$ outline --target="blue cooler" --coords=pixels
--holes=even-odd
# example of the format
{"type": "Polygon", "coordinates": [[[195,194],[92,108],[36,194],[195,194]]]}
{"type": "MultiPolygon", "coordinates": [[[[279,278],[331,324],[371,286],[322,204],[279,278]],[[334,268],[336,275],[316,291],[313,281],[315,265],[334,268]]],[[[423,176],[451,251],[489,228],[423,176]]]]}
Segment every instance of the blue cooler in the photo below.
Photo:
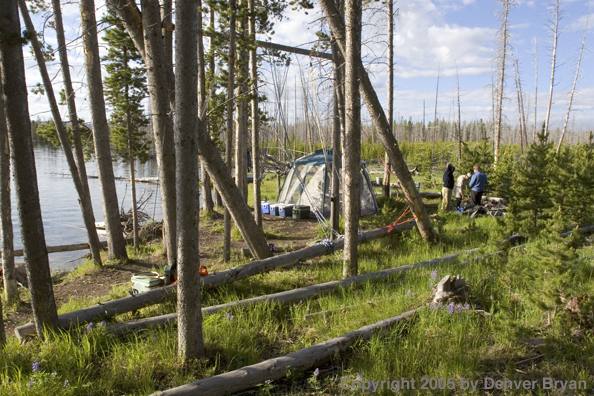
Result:
{"type": "Polygon", "coordinates": [[[292,217],[292,214],[294,205],[292,204],[284,204],[279,207],[279,216],[284,217],[292,217]]]}
{"type": "Polygon", "coordinates": [[[277,216],[279,216],[279,210],[281,205],[284,205],[280,203],[273,203],[271,204],[270,205],[270,215],[277,216]]]}
{"type": "Polygon", "coordinates": [[[261,210],[263,214],[269,214],[270,212],[270,203],[267,201],[261,201],[261,210]]]}

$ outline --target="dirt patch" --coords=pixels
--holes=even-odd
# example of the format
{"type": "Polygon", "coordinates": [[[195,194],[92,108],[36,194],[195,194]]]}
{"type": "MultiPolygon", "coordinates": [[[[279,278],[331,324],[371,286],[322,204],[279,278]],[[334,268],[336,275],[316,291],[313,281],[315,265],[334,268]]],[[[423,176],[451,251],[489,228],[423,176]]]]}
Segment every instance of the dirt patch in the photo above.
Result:
{"type": "MultiPolygon", "coordinates": [[[[65,273],[56,274],[53,278],[54,297],[58,308],[72,299],[101,296],[107,295],[114,286],[129,284],[132,275],[142,272],[157,270],[166,264],[166,257],[159,251],[157,254],[145,255],[139,260],[131,260],[124,264],[108,264],[90,274],[85,274],[74,277],[69,276],[65,273]]],[[[211,272],[224,270],[238,265],[246,260],[241,251],[248,247],[243,241],[232,238],[231,242],[232,258],[230,263],[224,263],[222,259],[223,247],[223,216],[215,212],[210,219],[202,219],[200,225],[199,251],[201,264],[207,266],[211,272]]],[[[263,215],[263,227],[268,243],[272,243],[276,247],[300,247],[315,239],[319,228],[316,220],[299,220],[263,215]]],[[[14,336],[14,328],[32,320],[32,311],[29,303],[21,303],[15,311],[7,314],[4,323],[7,337],[14,336]]],[[[160,243],[157,238],[150,243],[160,243]]]]}

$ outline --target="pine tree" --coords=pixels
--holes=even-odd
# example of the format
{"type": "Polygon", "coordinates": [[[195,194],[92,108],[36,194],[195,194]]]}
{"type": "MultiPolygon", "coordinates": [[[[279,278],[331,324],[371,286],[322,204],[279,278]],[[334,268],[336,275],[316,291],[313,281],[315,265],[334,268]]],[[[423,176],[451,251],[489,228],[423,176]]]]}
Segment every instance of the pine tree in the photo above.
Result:
{"type": "Polygon", "coordinates": [[[594,147],[593,136],[591,132],[589,142],[574,148],[572,172],[570,176],[571,181],[566,199],[566,205],[568,209],[569,220],[582,225],[592,224],[594,220],[594,194],[591,193],[594,191],[594,147]]]}
{"type": "Polygon", "coordinates": [[[511,191],[514,180],[516,179],[517,165],[520,159],[520,153],[517,146],[513,145],[507,145],[505,146],[501,146],[501,149],[497,167],[494,168],[489,176],[489,191],[495,196],[509,199],[513,192],[511,191]]]}
{"type": "Polygon", "coordinates": [[[512,216],[510,224],[514,231],[522,231],[531,234],[537,233],[548,217],[547,211],[554,206],[551,197],[549,184],[550,172],[549,165],[552,160],[552,143],[549,142],[546,134],[543,132],[538,135],[538,141],[531,144],[522,164],[520,165],[516,181],[512,188],[512,195],[509,210],[512,216]]]}
{"type": "Polygon", "coordinates": [[[107,73],[104,82],[106,100],[113,107],[109,122],[111,129],[110,140],[115,151],[123,160],[129,164],[130,172],[134,238],[134,245],[137,250],[139,246],[134,163],[137,158],[143,163],[147,161],[150,144],[144,129],[148,124],[148,117],[143,113],[144,107],[142,102],[148,95],[146,72],[141,56],[129,35],[125,30],[122,22],[116,16],[114,10],[110,10],[105,20],[113,26],[105,31],[104,41],[108,43],[108,54],[103,59],[107,73]]]}

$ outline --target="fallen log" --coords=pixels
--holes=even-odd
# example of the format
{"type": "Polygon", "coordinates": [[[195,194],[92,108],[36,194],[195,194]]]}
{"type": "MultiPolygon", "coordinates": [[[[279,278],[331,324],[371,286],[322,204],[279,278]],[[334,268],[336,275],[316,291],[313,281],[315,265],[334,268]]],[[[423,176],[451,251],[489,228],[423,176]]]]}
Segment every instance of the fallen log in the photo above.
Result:
{"type": "Polygon", "coordinates": [[[225,395],[251,388],[265,381],[277,380],[284,377],[288,371],[295,372],[302,372],[324,363],[337,353],[343,352],[352,346],[357,340],[368,340],[376,332],[384,329],[398,322],[411,318],[420,308],[418,308],[399,315],[386,319],[324,342],[311,346],[281,357],[271,359],[222,374],[200,380],[164,391],[153,394],[155,396],[225,395]]]}
{"type": "MultiPolygon", "coordinates": [[[[580,233],[585,234],[594,232],[594,225],[589,226],[583,227],[579,229],[580,233]]],[[[563,233],[560,235],[564,238],[568,237],[569,236],[573,233],[573,231],[570,231],[563,233]]]]}
{"type": "MultiPolygon", "coordinates": [[[[302,249],[308,247],[306,246],[300,246],[292,247],[289,246],[285,247],[275,247],[274,253],[285,253],[294,251],[302,249]]],[[[253,256],[251,252],[248,248],[243,248],[241,249],[243,257],[253,257],[253,256]]]]}
{"type": "MultiPolygon", "coordinates": [[[[272,302],[282,304],[288,304],[310,297],[329,293],[340,288],[345,288],[352,285],[368,281],[382,279],[406,272],[412,269],[452,262],[456,260],[462,255],[476,253],[480,248],[475,248],[439,258],[432,259],[408,265],[357,276],[335,281],[300,288],[268,295],[265,295],[204,308],[202,310],[203,315],[211,314],[224,309],[226,310],[265,302],[272,302]]],[[[176,321],[177,317],[177,313],[173,313],[129,322],[119,323],[107,327],[107,331],[118,334],[120,334],[131,331],[136,331],[150,327],[162,326],[176,321]]]]}
{"type": "MultiPolygon", "coordinates": [[[[61,245],[55,246],[47,246],[47,253],[51,253],[71,251],[90,249],[88,243],[80,243],[78,244],[61,245]]],[[[14,256],[16,257],[23,256],[24,254],[22,249],[14,250],[14,256]]],[[[107,247],[107,241],[102,241],[104,242],[100,242],[101,246],[105,248],[107,247]]],[[[0,252],[0,259],[2,256],[2,252],[0,252]]]]}
{"type": "MultiPolygon", "coordinates": [[[[160,303],[175,298],[177,285],[170,285],[158,289],[125,297],[67,313],[58,316],[60,328],[65,328],[71,325],[110,317],[160,303]]],[[[300,261],[309,259],[328,254],[336,250],[342,249],[344,244],[343,240],[339,240],[333,245],[317,245],[297,251],[256,261],[224,271],[200,278],[204,288],[224,284],[298,263],[300,261]]],[[[384,237],[390,232],[399,231],[410,229],[414,226],[414,221],[394,227],[391,231],[388,226],[366,232],[359,236],[359,244],[384,237]]],[[[28,323],[15,329],[15,334],[21,342],[25,337],[36,333],[35,324],[28,323]]]]}

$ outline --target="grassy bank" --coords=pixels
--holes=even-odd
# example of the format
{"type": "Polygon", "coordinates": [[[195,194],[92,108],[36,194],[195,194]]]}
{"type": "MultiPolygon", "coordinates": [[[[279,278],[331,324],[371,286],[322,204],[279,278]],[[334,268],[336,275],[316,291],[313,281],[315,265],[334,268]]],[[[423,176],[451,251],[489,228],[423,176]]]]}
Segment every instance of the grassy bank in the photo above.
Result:
{"type": "MultiPolygon", "coordinates": [[[[502,391],[497,394],[547,394],[542,381],[548,377],[561,381],[585,381],[589,389],[575,391],[583,395],[594,387],[594,344],[587,318],[577,319],[562,310],[562,303],[554,311],[538,303],[550,297],[545,291],[563,287],[568,296],[593,295],[592,270],[592,247],[564,251],[563,259],[572,270],[552,274],[551,280],[542,272],[545,248],[560,243],[541,237],[531,239],[529,247],[494,259],[463,266],[456,264],[413,270],[380,282],[369,282],[290,305],[262,304],[210,315],[204,318],[204,334],[207,358],[184,366],[177,357],[177,328],[172,326],[117,337],[106,333],[104,323],[86,324],[66,332],[49,336],[46,342],[35,339],[21,346],[11,337],[0,357],[0,395],[145,395],[296,351],[420,306],[426,306],[410,321],[399,324],[323,364],[305,373],[289,373],[284,379],[262,384],[250,394],[351,394],[359,390],[344,389],[339,385],[355,387],[369,380],[389,380],[390,388],[407,384],[399,379],[415,379],[415,388],[403,393],[472,394],[472,387],[463,390],[464,381],[479,381],[482,389],[484,377],[515,381],[536,380],[537,388],[502,391]],[[469,306],[430,308],[431,287],[447,274],[463,276],[468,282],[474,298],[469,306]],[[332,311],[305,320],[304,315],[322,311],[332,311]],[[437,379],[424,384],[430,389],[422,392],[423,377],[437,379]],[[476,313],[480,307],[487,315],[476,313]]],[[[360,246],[360,274],[414,263],[481,246],[485,254],[499,249],[497,242],[506,236],[505,228],[491,217],[472,219],[453,213],[444,213],[436,223],[442,243],[428,246],[414,229],[360,246]]],[[[338,254],[318,258],[298,266],[257,276],[203,292],[203,305],[208,306],[340,279],[342,271],[342,259],[338,254]]],[[[396,219],[403,209],[402,204],[392,202],[384,205],[379,215],[362,219],[362,229],[367,230],[388,224],[396,219]]],[[[113,289],[109,296],[74,300],[60,308],[61,313],[127,294],[127,285],[121,285],[113,289]]],[[[176,311],[174,301],[115,318],[122,321],[176,311]]],[[[392,394],[392,390],[378,388],[378,394],[392,394]]]]}

